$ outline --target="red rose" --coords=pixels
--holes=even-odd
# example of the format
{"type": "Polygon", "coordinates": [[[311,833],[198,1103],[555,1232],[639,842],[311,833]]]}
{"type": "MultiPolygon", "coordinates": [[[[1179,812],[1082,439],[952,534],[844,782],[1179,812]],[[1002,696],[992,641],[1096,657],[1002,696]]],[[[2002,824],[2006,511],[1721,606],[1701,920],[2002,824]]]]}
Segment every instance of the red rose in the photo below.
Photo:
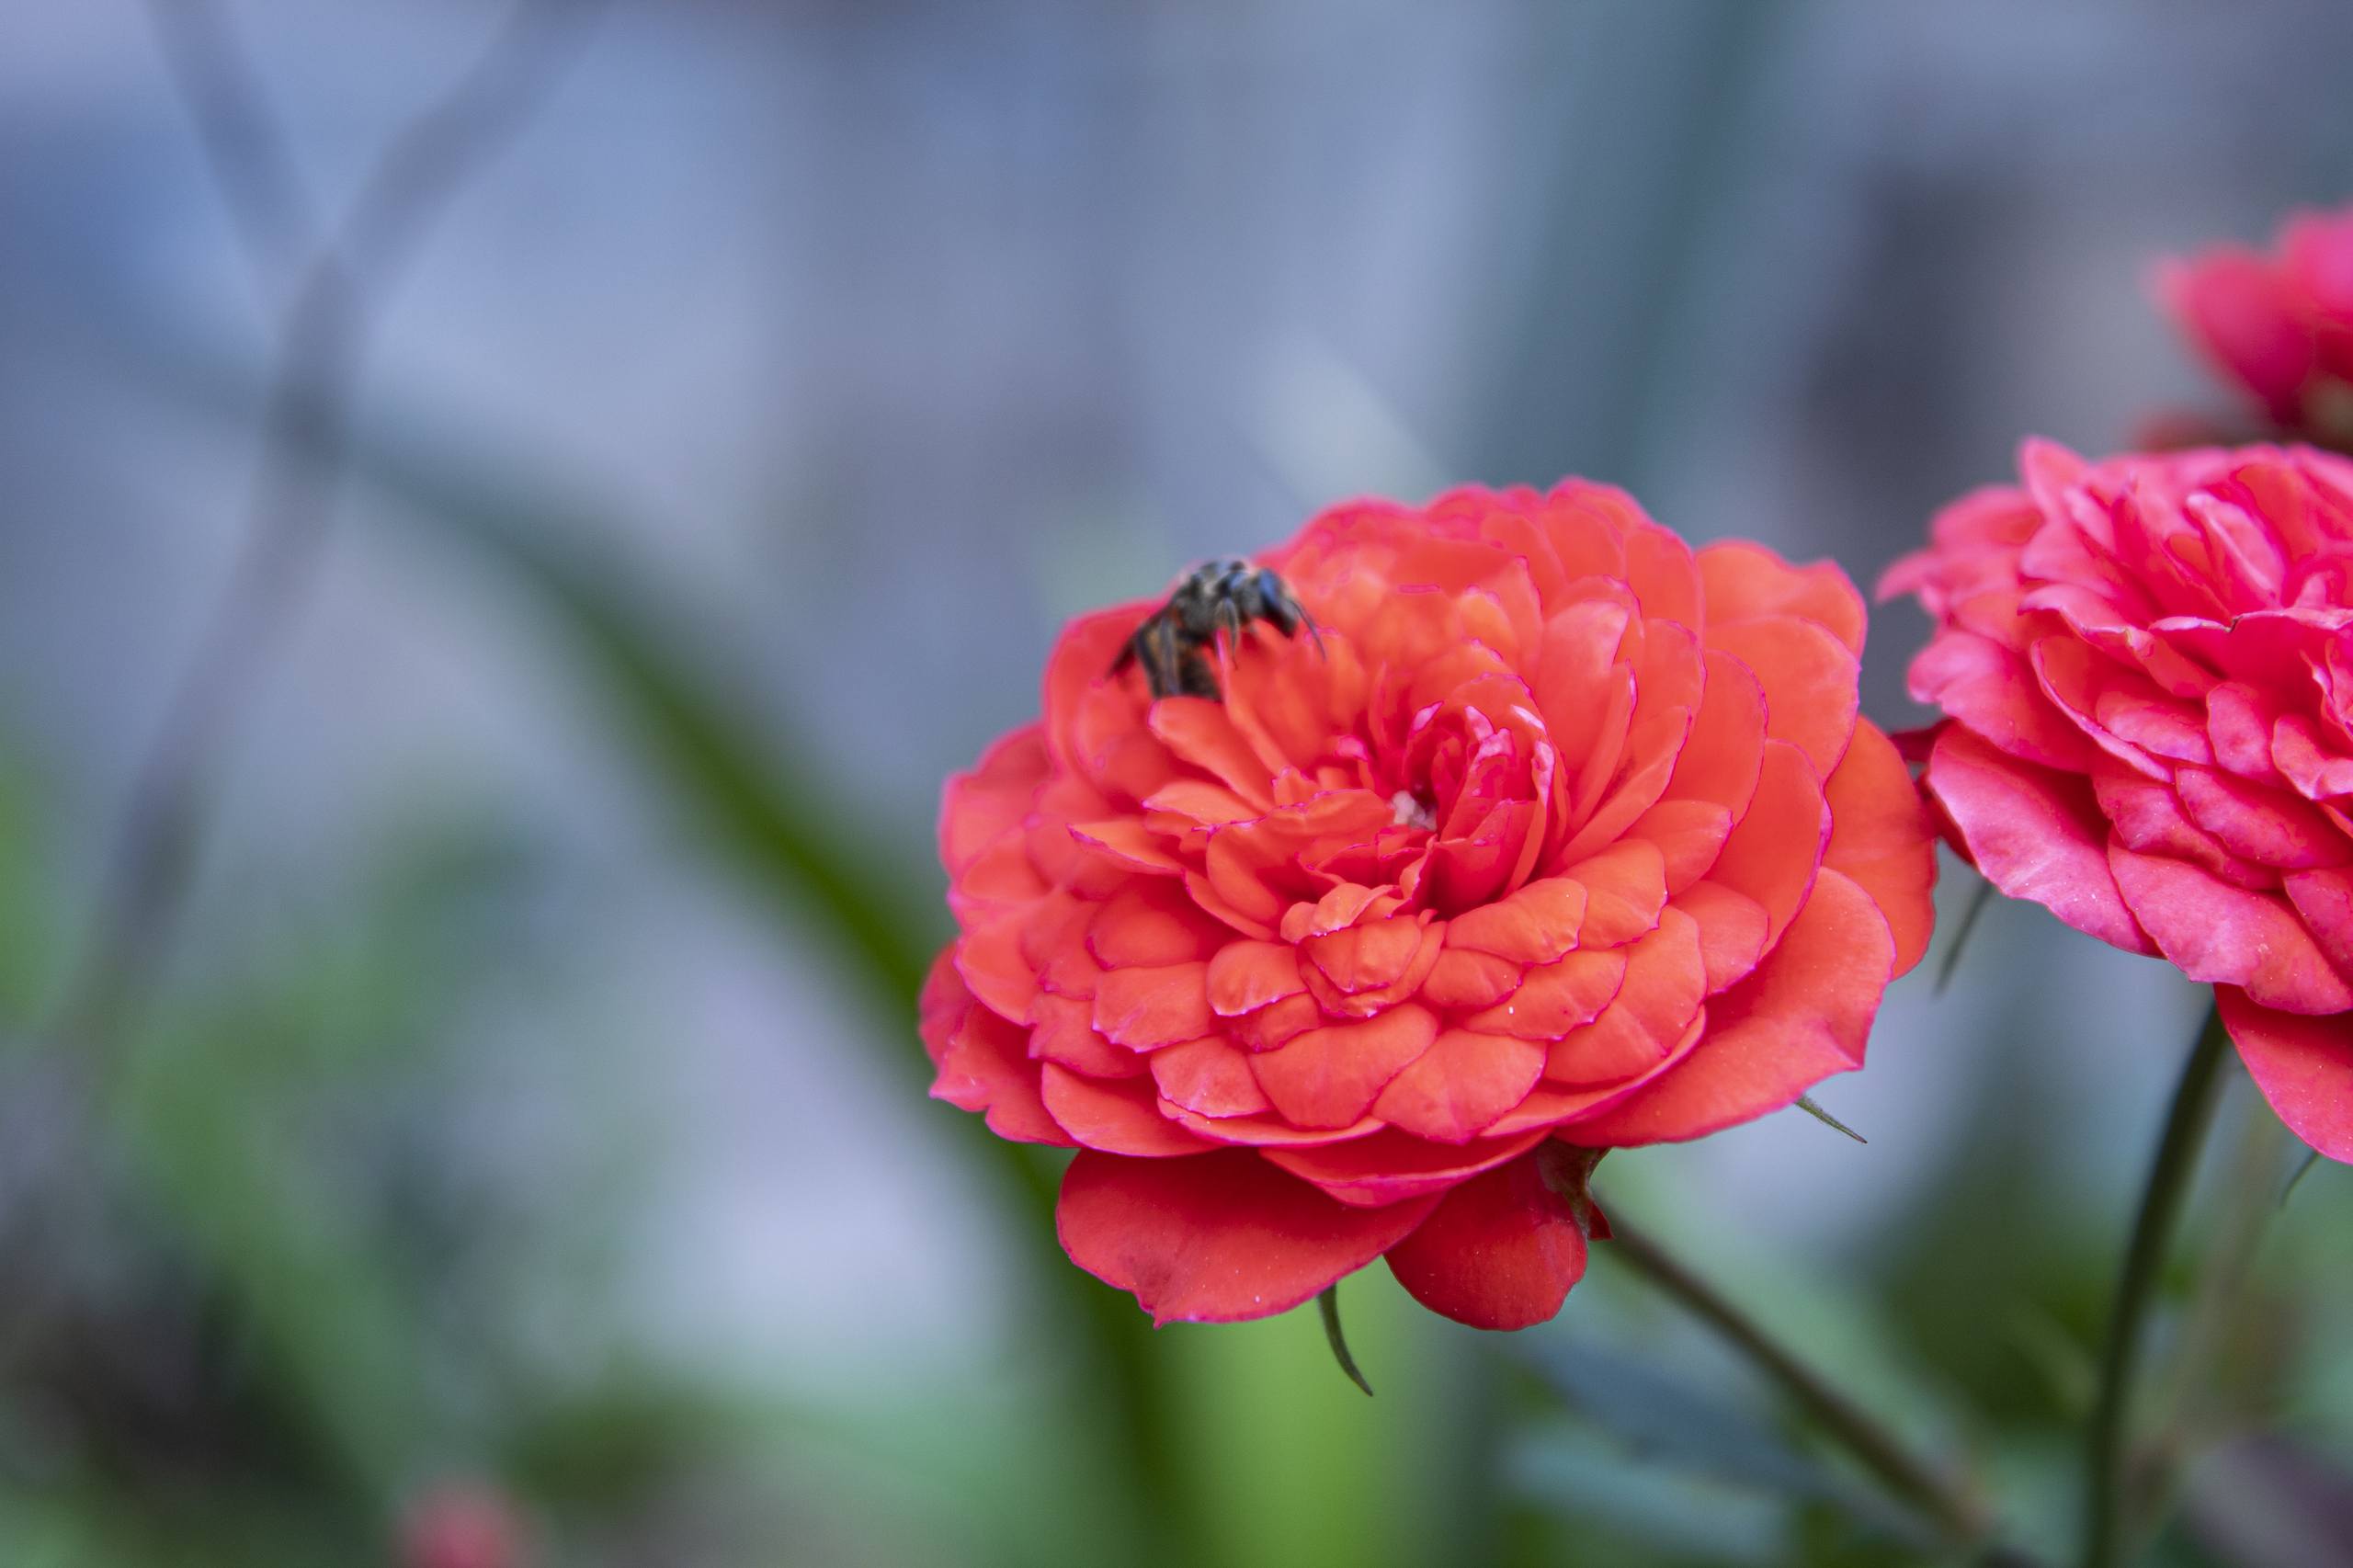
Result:
{"type": "Polygon", "coordinates": [[[2202,353],[2285,429],[2344,434],[2348,402],[2353,402],[2353,208],[2338,213],[2300,212],[2289,218],[2270,256],[2229,245],[2160,268],[2159,295],[2202,353]]]}
{"type": "Polygon", "coordinates": [[[1108,672],[1154,601],[1086,615],[1063,634],[1045,674],[1042,722],[1009,734],[947,786],[939,835],[961,934],[933,969],[922,1012],[939,1097],[981,1113],[1006,1138],[1080,1147],[1062,1187],[1058,1229],[1071,1257],[1166,1321],[1250,1319],[1286,1311],[1380,1256],[1425,1305],[1476,1326],[1511,1328],[1547,1319],[1583,1270],[1588,1220],[1576,1150],[1690,1139],[1788,1105],[1823,1076],[1858,1067],[1883,986],[1925,949],[1932,918],[1933,835],[1904,767],[1882,733],[1856,717],[1864,606],[1835,566],[1792,567],[1759,546],[1728,542],[1695,553],[1617,490],[1573,482],[1551,494],[1457,490],[1422,510],[1370,501],[1333,509],[1267,557],[1319,624],[1325,651],[1257,627],[1230,661],[1222,700],[1148,698],[1141,674],[1108,672]]]}
{"type": "Polygon", "coordinates": [[[2303,449],[2248,448],[2119,458],[2092,466],[2049,443],[2029,443],[2020,460],[2025,487],[1981,490],[1936,518],[1931,547],[1890,569],[1880,594],[1916,593],[1938,626],[1909,673],[1914,696],[1946,711],[1923,780],[1970,858],[2004,893],[2042,903],[2067,924],[2131,951],[2161,954],[2195,980],[2215,983],[2222,1016],[2256,1079],[2289,1127],[2325,1154],[2353,1160],[2353,462],[2303,449]]]}

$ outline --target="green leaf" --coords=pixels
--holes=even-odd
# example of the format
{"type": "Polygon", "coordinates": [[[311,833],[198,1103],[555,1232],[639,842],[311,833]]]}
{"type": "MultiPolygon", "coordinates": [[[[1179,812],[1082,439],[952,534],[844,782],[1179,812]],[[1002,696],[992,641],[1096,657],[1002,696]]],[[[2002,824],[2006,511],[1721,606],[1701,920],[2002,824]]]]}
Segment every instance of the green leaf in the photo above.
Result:
{"type": "Polygon", "coordinates": [[[1801,1095],[1795,1103],[1797,1108],[1859,1144],[1868,1144],[1868,1140],[1832,1115],[1808,1096],[1801,1095]]]}
{"type": "MultiPolygon", "coordinates": [[[[353,474],[415,512],[470,557],[534,599],[662,794],[704,834],[723,864],[745,878],[790,920],[791,939],[823,942],[874,1009],[912,1089],[928,1084],[930,1067],[915,1038],[915,997],[947,926],[941,905],[911,891],[938,885],[926,853],[864,817],[843,781],[823,776],[813,761],[826,750],[755,705],[720,674],[710,628],[661,603],[658,569],[585,542],[629,536],[539,479],[471,447],[380,424],[360,434],[348,450],[353,474]]],[[[1062,1163],[1052,1153],[996,1139],[978,1118],[942,1112],[941,1131],[1011,1214],[1010,1233],[1029,1253],[1027,1277],[1067,1326],[1066,1339],[1085,1362],[1109,1450],[1123,1455],[1142,1538],[1176,1551],[1185,1527],[1173,1495],[1179,1468],[1168,1448],[1163,1381],[1144,1317],[1131,1300],[1076,1270],[1061,1253],[1051,1221],[1062,1163]]]]}

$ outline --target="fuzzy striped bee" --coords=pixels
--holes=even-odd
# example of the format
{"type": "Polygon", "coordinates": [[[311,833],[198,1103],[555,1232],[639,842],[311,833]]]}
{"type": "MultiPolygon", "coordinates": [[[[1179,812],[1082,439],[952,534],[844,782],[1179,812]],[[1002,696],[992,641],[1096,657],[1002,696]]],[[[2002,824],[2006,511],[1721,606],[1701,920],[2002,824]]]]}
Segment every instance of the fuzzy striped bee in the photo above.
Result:
{"type": "Polygon", "coordinates": [[[1277,572],[1238,559],[1223,558],[1205,562],[1178,584],[1165,607],[1145,618],[1110,666],[1114,676],[1140,663],[1154,699],[1177,694],[1219,700],[1222,694],[1209,657],[1222,632],[1228,659],[1237,653],[1244,631],[1262,620],[1290,638],[1304,627],[1320,653],[1324,650],[1319,629],[1277,572]]]}

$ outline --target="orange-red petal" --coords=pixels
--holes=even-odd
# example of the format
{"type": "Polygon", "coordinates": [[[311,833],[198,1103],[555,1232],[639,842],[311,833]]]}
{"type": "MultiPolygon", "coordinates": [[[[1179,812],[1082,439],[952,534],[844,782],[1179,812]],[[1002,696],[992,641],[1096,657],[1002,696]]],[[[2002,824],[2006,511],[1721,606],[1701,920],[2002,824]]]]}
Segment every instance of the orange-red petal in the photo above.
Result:
{"type": "Polygon", "coordinates": [[[1548,1189],[1532,1154],[1481,1175],[1450,1190],[1422,1225],[1387,1251],[1387,1261],[1397,1280],[1424,1306],[1472,1327],[1500,1331],[1528,1327],[1552,1319],[1586,1267],[1586,1235],[1569,1202],[1548,1189]]]}
{"type": "Polygon", "coordinates": [[[1286,1120],[1302,1129],[1328,1129],[1347,1126],[1364,1116],[1382,1088],[1433,1043],[1437,1030],[1436,1016],[1425,1007],[1406,1004],[1366,1020],[1335,1023],[1305,1031],[1274,1050],[1255,1054],[1251,1064],[1262,1088],[1286,1120]]]}
{"type": "Polygon", "coordinates": [[[1130,1291],[1156,1321],[1235,1322],[1286,1312],[1387,1251],[1419,1224],[1438,1200],[1433,1197],[1377,1209],[1346,1207],[1247,1151],[1224,1151],[1174,1160],[1140,1160],[1082,1151],[1065,1175],[1057,1210],[1057,1233],[1074,1262],[1117,1288],[1130,1291]]]}
{"type": "Polygon", "coordinates": [[[1867,893],[1839,872],[1824,870],[1796,920],[1750,976],[1711,1002],[1708,1032],[1678,1064],[1623,1100],[1572,1125],[1575,1141],[1591,1145],[1625,1145],[1696,1138],[1791,1103],[1821,1078],[1861,1065],[1869,1028],[1893,963],[1894,946],[1885,920],[1867,893]]]}

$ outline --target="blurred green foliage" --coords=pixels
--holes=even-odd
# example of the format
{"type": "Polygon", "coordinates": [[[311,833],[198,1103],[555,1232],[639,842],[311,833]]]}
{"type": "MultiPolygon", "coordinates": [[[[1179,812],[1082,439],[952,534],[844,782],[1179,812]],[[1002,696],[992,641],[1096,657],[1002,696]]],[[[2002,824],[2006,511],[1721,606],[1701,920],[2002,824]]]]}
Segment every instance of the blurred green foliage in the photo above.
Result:
{"type": "MultiPolygon", "coordinates": [[[[1856,1565],[1938,1561],[1915,1527],[1764,1388],[1613,1266],[1606,1245],[1563,1322],[1504,1345],[1453,1328],[1415,1306],[1374,1269],[1344,1288],[1352,1343],[1380,1396],[1369,1403],[1332,1366],[1312,1310],[1260,1324],[1152,1332],[1131,1302],[1073,1269],[1051,1244],[1055,1165],[942,1108],[937,1131],[998,1216],[994,1235],[1017,1265],[1017,1334],[1002,1364],[859,1398],[779,1385],[720,1386],[631,1341],[614,1308],[603,1241],[630,1202],[636,1157],[625,1136],[554,1175],[555,1196],[517,1202],[451,1153],[449,1128],[487,1092],[464,1048],[483,1008],[547,1007],[578,966],[561,926],[536,917],[567,895],[525,823],[449,813],[384,825],[363,871],[330,903],[274,911],[247,900],[199,978],[176,989],[104,1102],[108,1120],[87,1141],[59,1137],[33,1163],[24,1187],[51,1207],[9,1226],[0,1344],[0,1562],[112,1565],[384,1562],[401,1509],[445,1474],[494,1481],[529,1520],[548,1563],[1368,1563],[1856,1565]]],[[[2114,1267],[2118,1217],[2077,1199],[2034,1096],[1991,1094],[1956,1110],[1963,1130],[1930,1199],[1824,1270],[1756,1255],[1722,1207],[1675,1186],[1672,1162],[1637,1153],[1612,1158],[1602,1199],[1652,1223],[1776,1331],[1924,1448],[1979,1474],[2030,1548],[2065,1541],[2086,1368],[2114,1267]]],[[[434,525],[453,560],[519,591],[626,744],[649,799],[697,826],[712,865],[779,915],[779,939],[825,943],[915,1096],[926,1079],[911,998],[944,926],[925,832],[863,819],[821,757],[730,681],[644,562],[601,555],[559,487],[413,426],[357,455],[358,472],[415,518],[434,525]]],[[[2200,1488],[2199,1457],[2261,1428],[2341,1466],[2353,1444],[2353,1183],[2325,1168],[2270,1213],[2289,1157],[2263,1142],[2268,1112],[2241,1093],[2241,1157],[2216,1156],[2171,1284],[2158,1450],[2188,1463],[2185,1516],[2151,1561],[2222,1563],[2200,1540],[2231,1506],[2230,1488],[2200,1488]],[[2194,1295],[2225,1267],[2245,1289],[2201,1301],[2194,1295]]],[[[53,983],[63,909],[39,785],[0,766],[0,997],[17,1047],[5,1059],[12,1098],[45,1093],[44,1048],[32,1031],[53,983]]],[[[2028,1081],[2047,1022],[2017,1019],[1991,1046],[2016,1059],[1984,1081],[2028,1081]]],[[[621,1128],[584,1043],[578,1098],[561,1108],[621,1128]]]]}

